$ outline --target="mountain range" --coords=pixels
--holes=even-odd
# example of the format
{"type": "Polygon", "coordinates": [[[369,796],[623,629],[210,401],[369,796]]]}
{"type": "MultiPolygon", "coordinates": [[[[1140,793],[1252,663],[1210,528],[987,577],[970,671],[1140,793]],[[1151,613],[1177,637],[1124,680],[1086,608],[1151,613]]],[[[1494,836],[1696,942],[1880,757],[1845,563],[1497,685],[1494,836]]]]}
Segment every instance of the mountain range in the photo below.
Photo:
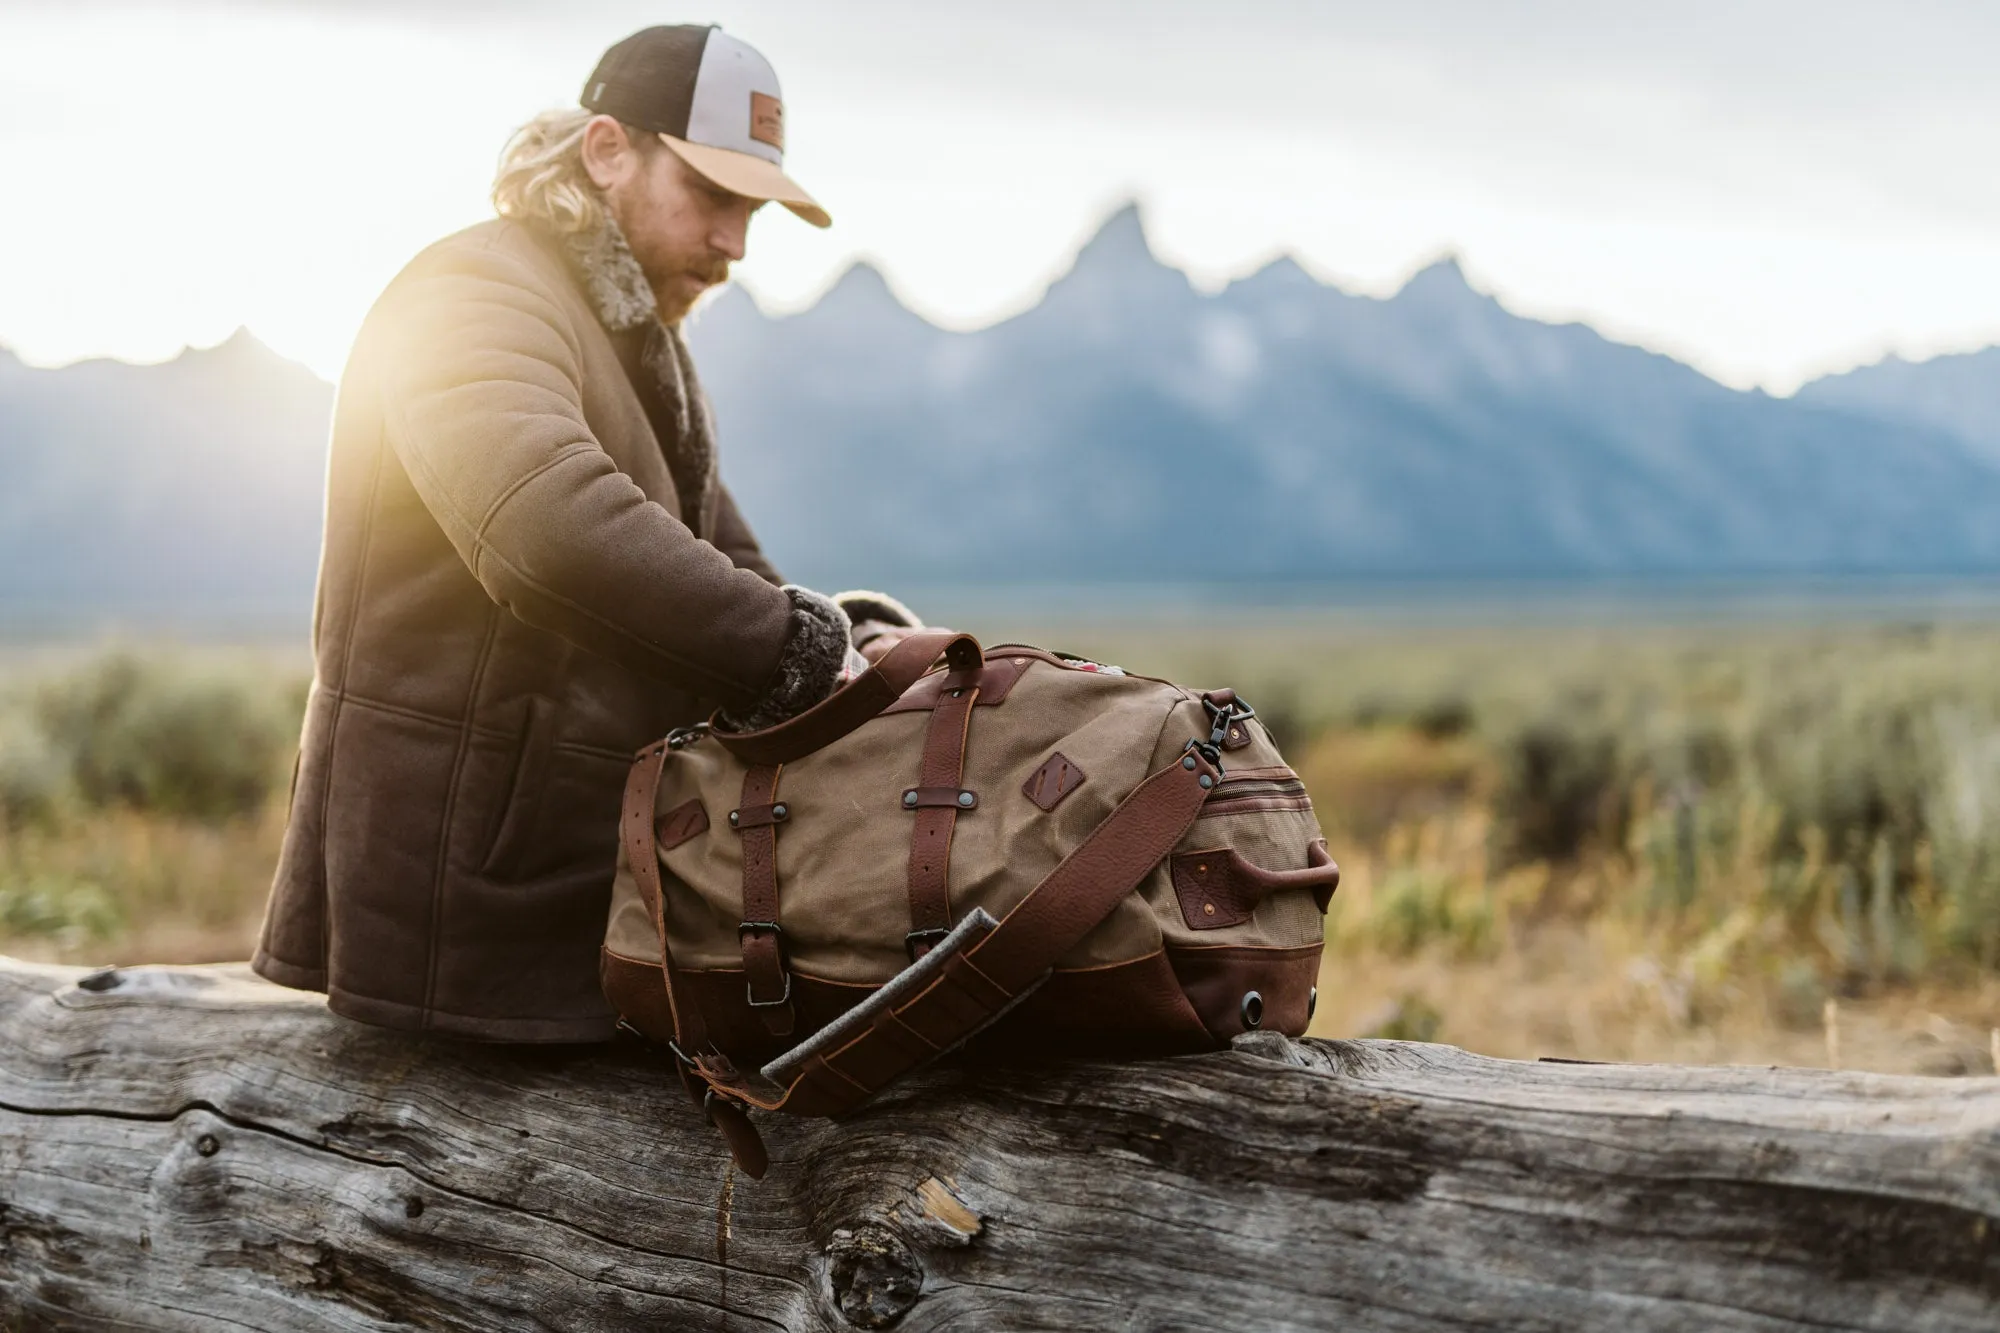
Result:
{"type": "MultiPolygon", "coordinates": [[[[1993,574],[2000,565],[2000,348],[1918,364],[1895,360],[1815,382],[1788,400],[1731,389],[1668,357],[1609,341],[1588,327],[1523,319],[1469,285],[1455,260],[1429,266],[1387,300],[1345,293],[1283,258],[1215,293],[1202,293],[1150,252],[1136,207],[1115,213],[1030,311],[980,331],[942,331],[901,306],[878,269],[857,263],[808,311],[772,318],[739,289],[726,290],[689,328],[717,412],[726,476],[786,574],[813,584],[1287,583],[1388,579],[1590,579],[1993,574]]],[[[0,614],[309,604],[330,386],[243,334],[152,368],[101,361],[35,371],[0,351],[0,614]]]]}

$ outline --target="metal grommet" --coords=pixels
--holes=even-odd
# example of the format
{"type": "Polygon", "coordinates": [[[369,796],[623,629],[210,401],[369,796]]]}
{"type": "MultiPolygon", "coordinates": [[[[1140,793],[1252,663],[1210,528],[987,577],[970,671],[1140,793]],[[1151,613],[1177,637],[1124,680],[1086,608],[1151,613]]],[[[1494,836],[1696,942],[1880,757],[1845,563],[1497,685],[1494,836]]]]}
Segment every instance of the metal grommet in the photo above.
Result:
{"type": "Polygon", "coordinates": [[[1316,1011],[1317,997],[1317,989],[1315,985],[1309,989],[1308,1008],[1308,1020],[1310,1021],[1316,1011]]]}
{"type": "Polygon", "coordinates": [[[1199,779],[1199,786],[1205,790],[1214,787],[1214,780],[1212,776],[1207,774],[1202,774],[1199,779]]]}
{"type": "Polygon", "coordinates": [[[1255,1029],[1260,1026],[1263,1014],[1263,1001],[1259,992],[1253,990],[1245,993],[1240,1004],[1240,1012],[1243,1024],[1246,1029],[1255,1029]]]}
{"type": "Polygon", "coordinates": [[[905,808],[915,808],[918,803],[918,796],[915,790],[905,791],[902,801],[905,808]]]}
{"type": "Polygon", "coordinates": [[[1187,770],[1191,771],[1195,769],[1197,765],[1197,759],[1191,754],[1183,756],[1182,767],[1187,770]]]}
{"type": "Polygon", "coordinates": [[[977,798],[972,791],[961,791],[957,798],[957,804],[963,808],[971,808],[975,803],[977,798]]]}

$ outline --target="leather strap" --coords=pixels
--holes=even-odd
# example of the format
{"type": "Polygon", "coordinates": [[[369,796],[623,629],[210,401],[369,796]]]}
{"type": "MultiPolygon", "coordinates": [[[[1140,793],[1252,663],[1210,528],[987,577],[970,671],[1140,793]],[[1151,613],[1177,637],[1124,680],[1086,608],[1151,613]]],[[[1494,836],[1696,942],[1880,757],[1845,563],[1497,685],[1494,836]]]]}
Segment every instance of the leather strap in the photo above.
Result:
{"type": "Polygon", "coordinates": [[[723,1134],[739,1167],[758,1179],[768,1163],[760,1137],[744,1112],[745,1106],[831,1116],[858,1107],[903,1074],[962,1042],[992,1022],[1045,978],[1057,960],[1103,919],[1167,856],[1194,822],[1220,773],[1195,750],[1145,780],[991,932],[967,951],[950,959],[937,979],[844,1046],[810,1059],[782,1092],[774,1095],[754,1086],[711,1046],[700,1010],[678,982],[668,938],[651,820],[666,749],[664,742],[641,752],[628,781],[623,824],[628,861],[660,933],[662,971],[673,1017],[681,1079],[723,1134]]]}
{"type": "Polygon", "coordinates": [[[711,721],[711,737],[744,763],[779,765],[804,757],[844,737],[887,709],[927,673],[941,654],[954,671],[980,672],[984,661],[979,644],[972,636],[945,630],[926,630],[911,635],[894,646],[867,672],[819,704],[787,722],[756,732],[728,732],[719,725],[719,717],[711,721]]]}
{"type": "Polygon", "coordinates": [[[948,886],[951,843],[958,814],[969,724],[979,693],[978,674],[969,674],[967,681],[956,683],[949,680],[930,718],[921,763],[919,786],[905,796],[905,804],[915,812],[907,875],[911,927],[906,943],[912,960],[922,956],[952,925],[948,886]]]}
{"type": "Polygon", "coordinates": [[[781,766],[756,765],[745,771],[738,814],[744,817],[731,821],[740,836],[742,860],[742,915],[738,933],[745,974],[748,1001],[769,1032],[777,1036],[788,1036],[795,1028],[795,1013],[791,1000],[791,983],[783,955],[776,857],[777,826],[782,820],[776,799],[781,766]]]}
{"type": "MultiPolygon", "coordinates": [[[[677,978],[672,961],[665,921],[664,893],[653,826],[653,813],[668,747],[663,741],[640,751],[628,775],[621,818],[621,833],[626,861],[652,918],[660,941],[662,978],[675,1031],[674,1041],[684,1050],[700,1049],[708,1044],[707,1027],[698,1005],[677,978]]],[[[706,1093],[706,1085],[688,1081],[686,1069],[682,1073],[691,1093],[699,1102],[706,1093]]]]}
{"type": "Polygon", "coordinates": [[[1220,773],[1204,756],[1192,751],[1146,779],[988,935],[948,962],[936,980],[903,1004],[883,1013],[870,1028],[840,1048],[808,1060],[779,1100],[748,1098],[753,1104],[805,1114],[836,1115],[860,1105],[903,1074],[960,1043],[993,1021],[1047,977],[1056,962],[1117,907],[1168,855],[1193,824],[1220,773]]]}

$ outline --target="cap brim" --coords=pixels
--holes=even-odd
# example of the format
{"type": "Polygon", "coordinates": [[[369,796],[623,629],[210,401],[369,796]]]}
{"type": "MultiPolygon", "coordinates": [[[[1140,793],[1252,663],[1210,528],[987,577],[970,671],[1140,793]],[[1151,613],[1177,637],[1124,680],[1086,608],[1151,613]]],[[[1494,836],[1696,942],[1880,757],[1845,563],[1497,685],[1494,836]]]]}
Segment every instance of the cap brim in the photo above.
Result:
{"type": "Polygon", "coordinates": [[[810,195],[788,177],[778,166],[751,154],[694,143],[660,132],[658,137],[692,168],[713,183],[730,192],[750,198],[778,202],[814,227],[825,228],[831,225],[830,216],[810,195]]]}

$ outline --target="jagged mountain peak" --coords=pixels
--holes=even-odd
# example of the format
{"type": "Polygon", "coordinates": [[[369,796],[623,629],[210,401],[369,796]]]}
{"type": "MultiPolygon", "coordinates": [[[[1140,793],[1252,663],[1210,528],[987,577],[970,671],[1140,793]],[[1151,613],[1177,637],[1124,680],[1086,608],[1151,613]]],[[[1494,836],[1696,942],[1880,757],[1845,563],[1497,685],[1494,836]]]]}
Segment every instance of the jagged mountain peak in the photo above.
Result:
{"type": "Polygon", "coordinates": [[[1395,295],[1398,300],[1409,299],[1434,303],[1475,301],[1483,304],[1492,300],[1475,289],[1466,276],[1461,259],[1456,253],[1447,252],[1416,271],[1395,295]]]}

